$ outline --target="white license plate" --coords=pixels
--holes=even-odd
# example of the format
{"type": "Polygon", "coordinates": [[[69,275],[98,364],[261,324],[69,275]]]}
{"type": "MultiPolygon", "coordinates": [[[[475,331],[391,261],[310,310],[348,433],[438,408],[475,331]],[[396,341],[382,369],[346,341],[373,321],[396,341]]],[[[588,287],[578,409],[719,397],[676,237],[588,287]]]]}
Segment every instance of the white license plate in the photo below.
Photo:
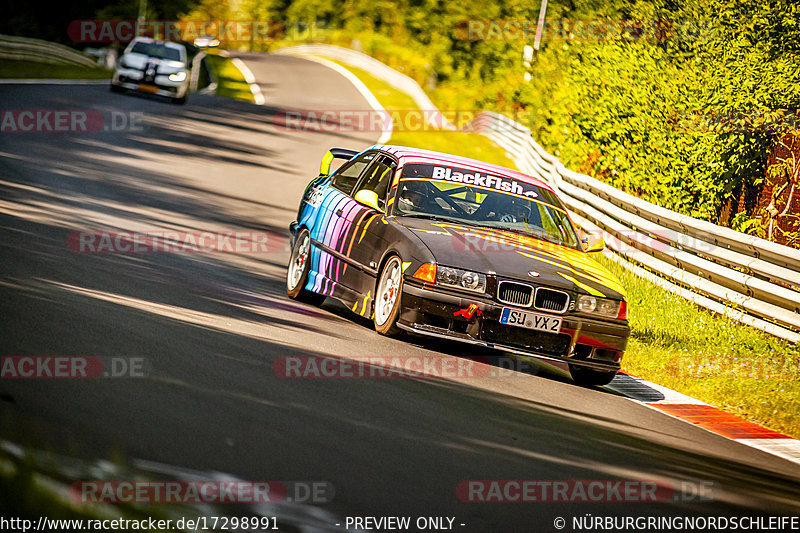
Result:
{"type": "Polygon", "coordinates": [[[534,330],[552,333],[559,333],[562,323],[562,318],[558,317],[510,308],[504,306],[500,319],[500,323],[521,327],[534,330]]]}

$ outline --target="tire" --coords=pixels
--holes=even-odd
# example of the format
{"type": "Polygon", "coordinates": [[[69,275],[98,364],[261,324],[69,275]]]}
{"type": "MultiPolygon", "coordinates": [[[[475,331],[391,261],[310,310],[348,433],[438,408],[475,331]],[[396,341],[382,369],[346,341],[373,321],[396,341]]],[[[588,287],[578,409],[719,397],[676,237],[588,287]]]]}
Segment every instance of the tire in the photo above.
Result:
{"type": "Polygon", "coordinates": [[[123,87],[119,86],[112,82],[110,85],[110,91],[116,93],[122,93],[126,91],[123,87]]]}
{"type": "Polygon", "coordinates": [[[373,322],[378,333],[385,336],[394,336],[402,331],[395,325],[399,314],[403,283],[402,263],[399,257],[395,255],[390,257],[381,271],[375,293],[373,322]]]}
{"type": "Polygon", "coordinates": [[[569,367],[571,375],[576,384],[584,386],[601,386],[609,384],[615,376],[618,371],[599,371],[576,365],[570,364],[569,367]]]}
{"type": "Polygon", "coordinates": [[[186,104],[187,100],[187,96],[183,96],[181,97],[175,97],[171,98],[172,103],[180,105],[182,105],[186,104]]]}
{"type": "Polygon", "coordinates": [[[320,305],[324,300],[325,296],[303,289],[308,279],[310,250],[311,246],[310,234],[307,229],[303,229],[297,235],[291,254],[289,264],[287,268],[287,278],[286,282],[287,290],[287,295],[292,299],[316,305],[320,305]]]}

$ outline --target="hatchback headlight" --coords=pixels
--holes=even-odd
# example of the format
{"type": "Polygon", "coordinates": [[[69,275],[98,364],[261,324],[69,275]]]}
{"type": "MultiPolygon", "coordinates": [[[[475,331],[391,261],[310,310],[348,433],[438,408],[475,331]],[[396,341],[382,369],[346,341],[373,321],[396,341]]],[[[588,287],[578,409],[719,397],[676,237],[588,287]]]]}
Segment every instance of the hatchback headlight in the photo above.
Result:
{"type": "Polygon", "coordinates": [[[596,314],[612,318],[626,318],[620,316],[621,312],[621,305],[625,302],[603,298],[599,298],[587,295],[579,295],[577,302],[577,308],[580,312],[596,314]]]}
{"type": "Polygon", "coordinates": [[[180,82],[184,81],[187,77],[187,75],[185,71],[181,71],[179,72],[173,73],[168,76],[168,79],[172,81],[179,82],[180,82]]]}
{"type": "Polygon", "coordinates": [[[436,284],[447,287],[451,287],[481,293],[485,292],[486,284],[486,276],[483,274],[461,269],[451,267],[437,266],[436,275],[436,284]]]}

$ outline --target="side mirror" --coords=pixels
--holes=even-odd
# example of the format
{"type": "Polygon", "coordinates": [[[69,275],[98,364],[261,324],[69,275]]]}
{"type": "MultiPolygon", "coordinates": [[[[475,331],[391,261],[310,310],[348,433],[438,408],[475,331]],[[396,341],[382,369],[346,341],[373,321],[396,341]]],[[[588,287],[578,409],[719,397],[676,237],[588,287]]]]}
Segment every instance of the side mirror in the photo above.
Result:
{"type": "Polygon", "coordinates": [[[585,242],[585,249],[587,253],[599,252],[605,249],[605,243],[603,237],[599,235],[595,234],[591,234],[587,236],[585,242]]]}
{"type": "Polygon", "coordinates": [[[354,199],[359,203],[363,205],[371,208],[377,211],[382,212],[382,210],[379,206],[379,200],[378,196],[374,191],[366,189],[362,189],[355,195],[354,199]]]}

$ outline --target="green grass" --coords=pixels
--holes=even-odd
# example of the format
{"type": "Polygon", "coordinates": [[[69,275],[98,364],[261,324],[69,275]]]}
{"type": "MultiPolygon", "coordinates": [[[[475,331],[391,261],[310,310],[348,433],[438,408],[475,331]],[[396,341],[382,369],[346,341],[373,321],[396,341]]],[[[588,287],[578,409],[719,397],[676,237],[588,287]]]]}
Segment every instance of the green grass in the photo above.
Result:
{"type": "Polygon", "coordinates": [[[254,97],[249,85],[246,81],[244,76],[231,59],[211,53],[206,56],[206,62],[217,82],[216,95],[252,102],[254,102],[254,97]]]}
{"type": "Polygon", "coordinates": [[[376,98],[383,107],[390,111],[399,111],[418,110],[418,107],[412,98],[407,94],[396,89],[387,83],[369,74],[365,71],[348,65],[338,61],[334,61],[351,72],[359,78],[376,98]]]}
{"type": "Polygon", "coordinates": [[[102,80],[111,78],[113,71],[101,68],[93,68],[67,65],[43,63],[0,58],[0,79],[91,79],[102,80]]]}
{"type": "MultiPolygon", "coordinates": [[[[627,352],[622,363],[623,371],[688,395],[748,420],[800,439],[800,347],[731,320],[711,313],[638,277],[611,260],[598,255],[598,260],[620,280],[628,295],[632,333],[627,352]]],[[[429,132],[397,131],[389,143],[425,148],[467,156],[515,168],[503,151],[482,135],[441,131],[429,132]]],[[[343,65],[360,78],[388,111],[417,109],[411,98],[363,71],[343,65]]]]}
{"type": "Polygon", "coordinates": [[[627,291],[632,335],[622,365],[624,371],[681,392],[751,421],[800,439],[800,347],[697,307],[681,297],[668,292],[635,275],[609,259],[601,257],[600,262],[615,274],[627,291]]]}
{"type": "Polygon", "coordinates": [[[511,168],[516,168],[513,162],[502,149],[498,147],[486,137],[480,134],[438,129],[431,129],[427,127],[419,127],[417,121],[406,121],[409,110],[416,120],[421,116],[416,112],[420,110],[413,99],[405,93],[395,89],[385,82],[376,78],[362,70],[339,63],[359,78],[387,111],[393,114],[393,135],[387,143],[425,149],[468,157],[511,168]]]}

